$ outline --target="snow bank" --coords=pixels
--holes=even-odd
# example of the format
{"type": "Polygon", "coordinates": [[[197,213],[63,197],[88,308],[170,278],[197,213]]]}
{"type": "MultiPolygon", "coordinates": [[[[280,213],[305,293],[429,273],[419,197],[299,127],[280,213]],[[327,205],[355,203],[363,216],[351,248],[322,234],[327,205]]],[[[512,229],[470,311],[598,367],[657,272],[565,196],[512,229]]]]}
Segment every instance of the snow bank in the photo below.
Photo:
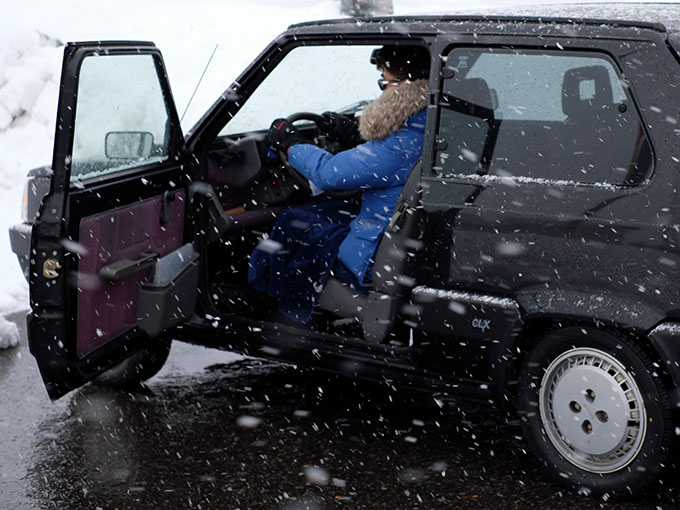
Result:
{"type": "MultiPolygon", "coordinates": [[[[55,113],[62,48],[58,41],[52,40],[35,30],[25,30],[18,26],[0,28],[0,199],[4,212],[0,217],[0,262],[4,268],[0,285],[0,313],[4,314],[28,308],[27,287],[15,256],[11,253],[7,231],[9,226],[20,221],[20,209],[26,171],[49,161],[51,140],[54,132],[55,113]]],[[[3,339],[0,342],[0,347],[16,345],[3,339]]]]}
{"type": "Polygon", "coordinates": [[[4,349],[18,345],[20,339],[20,335],[18,327],[15,323],[7,320],[3,317],[0,317],[0,349],[4,349]]]}

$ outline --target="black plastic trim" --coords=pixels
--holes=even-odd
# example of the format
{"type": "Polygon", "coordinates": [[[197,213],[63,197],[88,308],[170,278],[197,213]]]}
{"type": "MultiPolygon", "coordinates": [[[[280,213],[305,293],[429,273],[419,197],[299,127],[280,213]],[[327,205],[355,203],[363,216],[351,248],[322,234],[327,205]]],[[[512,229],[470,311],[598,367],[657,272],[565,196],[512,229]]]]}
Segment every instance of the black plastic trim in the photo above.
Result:
{"type": "Polygon", "coordinates": [[[615,27],[650,29],[659,32],[667,32],[666,26],[661,23],[611,19],[550,17],[532,16],[500,16],[492,14],[488,16],[480,15],[473,16],[455,15],[439,16],[435,15],[427,16],[406,16],[364,17],[349,19],[334,19],[304,22],[290,25],[289,30],[306,27],[316,27],[326,25],[353,24],[415,23],[442,23],[459,22],[482,23],[550,24],[578,25],[595,26],[609,25],[615,27]]]}

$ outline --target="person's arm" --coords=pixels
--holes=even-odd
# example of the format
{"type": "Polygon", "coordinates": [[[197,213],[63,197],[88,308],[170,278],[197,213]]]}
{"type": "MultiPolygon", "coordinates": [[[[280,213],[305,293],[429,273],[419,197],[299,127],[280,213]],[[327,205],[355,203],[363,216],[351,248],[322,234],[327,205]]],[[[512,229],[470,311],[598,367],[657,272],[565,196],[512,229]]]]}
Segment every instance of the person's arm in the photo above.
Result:
{"type": "Polygon", "coordinates": [[[396,147],[392,150],[380,142],[367,142],[352,149],[333,155],[324,150],[312,145],[295,145],[289,148],[288,155],[289,163],[318,187],[324,190],[348,191],[371,187],[388,187],[394,175],[394,170],[402,165],[401,151],[396,147]]]}

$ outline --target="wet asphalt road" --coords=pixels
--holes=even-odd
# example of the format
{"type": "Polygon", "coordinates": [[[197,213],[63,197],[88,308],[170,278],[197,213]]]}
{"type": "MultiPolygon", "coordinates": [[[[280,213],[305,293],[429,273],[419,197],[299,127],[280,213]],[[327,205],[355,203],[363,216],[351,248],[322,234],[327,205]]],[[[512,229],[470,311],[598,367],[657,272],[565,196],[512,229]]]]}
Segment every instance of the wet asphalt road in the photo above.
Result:
{"type": "Polygon", "coordinates": [[[164,371],[150,381],[147,388],[132,395],[88,386],[50,404],[23,336],[21,347],[0,352],[0,433],[4,440],[0,456],[0,510],[9,509],[231,509],[331,509],[566,508],[669,509],[680,507],[680,467],[636,501],[599,501],[562,490],[541,468],[526,448],[518,426],[484,413],[453,413],[430,397],[396,392],[384,386],[332,377],[274,363],[233,357],[227,353],[176,343],[164,371]]]}

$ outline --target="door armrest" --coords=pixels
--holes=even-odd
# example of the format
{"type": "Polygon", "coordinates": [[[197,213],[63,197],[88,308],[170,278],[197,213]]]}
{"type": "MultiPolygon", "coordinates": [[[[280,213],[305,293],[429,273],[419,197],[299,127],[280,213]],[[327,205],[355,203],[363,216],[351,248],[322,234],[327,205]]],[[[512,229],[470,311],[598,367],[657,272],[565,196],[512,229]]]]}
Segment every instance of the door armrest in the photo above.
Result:
{"type": "Polygon", "coordinates": [[[123,259],[112,263],[102,267],[99,272],[99,276],[102,280],[109,281],[115,281],[120,280],[134,273],[152,266],[159,257],[158,253],[152,252],[141,252],[139,258],[135,260],[123,259]]]}

